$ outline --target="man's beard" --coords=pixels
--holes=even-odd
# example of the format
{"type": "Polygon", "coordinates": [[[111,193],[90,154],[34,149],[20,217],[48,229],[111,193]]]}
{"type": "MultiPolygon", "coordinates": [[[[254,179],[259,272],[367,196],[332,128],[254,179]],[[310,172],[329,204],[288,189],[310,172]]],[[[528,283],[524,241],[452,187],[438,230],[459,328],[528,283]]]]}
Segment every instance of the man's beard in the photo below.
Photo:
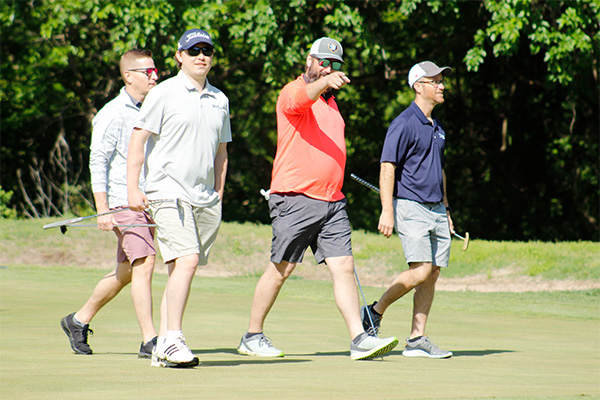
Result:
{"type": "Polygon", "coordinates": [[[307,68],[305,72],[306,79],[307,83],[311,83],[314,82],[322,77],[328,75],[326,74],[320,74],[319,72],[319,68],[313,68],[313,64],[311,64],[311,67],[307,68]]]}

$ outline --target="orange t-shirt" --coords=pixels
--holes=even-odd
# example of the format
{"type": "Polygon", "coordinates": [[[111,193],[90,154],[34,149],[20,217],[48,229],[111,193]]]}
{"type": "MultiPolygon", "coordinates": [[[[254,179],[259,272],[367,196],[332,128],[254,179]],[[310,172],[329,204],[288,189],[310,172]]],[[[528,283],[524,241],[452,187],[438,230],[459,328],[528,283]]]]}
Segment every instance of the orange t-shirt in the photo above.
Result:
{"type": "Polygon", "coordinates": [[[294,81],[287,84],[280,93],[276,106],[278,133],[277,150],[272,171],[271,191],[275,193],[301,193],[309,197],[326,201],[337,201],[345,198],[341,190],[343,185],[346,156],[346,148],[344,132],[345,124],[332,95],[327,102],[321,97],[314,102],[307,96],[305,79],[301,76],[294,81]]]}

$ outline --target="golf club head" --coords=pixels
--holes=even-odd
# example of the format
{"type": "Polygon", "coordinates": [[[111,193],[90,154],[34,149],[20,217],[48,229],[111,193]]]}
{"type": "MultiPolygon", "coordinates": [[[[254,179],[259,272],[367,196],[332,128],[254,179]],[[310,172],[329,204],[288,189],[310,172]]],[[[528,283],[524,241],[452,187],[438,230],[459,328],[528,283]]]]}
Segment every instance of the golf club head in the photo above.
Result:
{"type": "Polygon", "coordinates": [[[466,251],[469,245],[470,238],[469,233],[470,232],[466,232],[464,237],[462,250],[465,251],[466,251]]]}

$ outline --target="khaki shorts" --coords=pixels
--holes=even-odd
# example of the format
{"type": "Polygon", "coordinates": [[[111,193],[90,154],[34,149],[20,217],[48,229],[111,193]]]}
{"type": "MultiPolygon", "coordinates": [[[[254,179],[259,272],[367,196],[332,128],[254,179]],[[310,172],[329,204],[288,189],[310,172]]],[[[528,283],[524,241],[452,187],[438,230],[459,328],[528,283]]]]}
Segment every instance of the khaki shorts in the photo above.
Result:
{"type": "MultiPolygon", "coordinates": [[[[117,263],[128,261],[133,264],[136,260],[155,255],[154,239],[155,227],[115,227],[113,230],[118,238],[117,257],[117,263]]],[[[116,224],[132,225],[139,224],[154,224],[150,216],[147,212],[141,212],[125,210],[112,215],[116,224]]]]}
{"type": "Polygon", "coordinates": [[[405,257],[407,262],[431,262],[434,266],[447,267],[449,262],[451,239],[446,209],[442,203],[434,203],[424,204],[404,199],[394,199],[395,228],[401,240],[405,257]]]}
{"type": "Polygon", "coordinates": [[[221,201],[212,206],[204,207],[196,207],[184,201],[176,202],[165,202],[150,204],[150,211],[157,226],[157,240],[164,262],[168,263],[185,256],[193,254],[199,254],[198,266],[207,265],[209,253],[216,239],[221,221],[222,206],[221,201]]]}

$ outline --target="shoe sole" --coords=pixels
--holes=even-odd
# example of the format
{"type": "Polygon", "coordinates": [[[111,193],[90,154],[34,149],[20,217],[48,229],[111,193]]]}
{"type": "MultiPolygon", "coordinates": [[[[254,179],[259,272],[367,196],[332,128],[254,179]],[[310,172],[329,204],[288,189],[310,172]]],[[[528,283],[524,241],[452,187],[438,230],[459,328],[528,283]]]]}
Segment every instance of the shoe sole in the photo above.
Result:
{"type": "Polygon", "coordinates": [[[151,361],[151,367],[157,367],[162,368],[166,367],[166,363],[163,361],[162,360],[156,361],[152,360],[154,361],[151,361]]]}
{"type": "Polygon", "coordinates": [[[403,357],[414,358],[423,358],[440,359],[444,359],[449,358],[453,356],[453,352],[449,352],[445,354],[437,355],[433,355],[423,350],[417,349],[411,350],[407,350],[405,349],[402,353],[403,357]]]}
{"type": "Polygon", "coordinates": [[[240,346],[237,350],[239,354],[246,355],[262,357],[273,358],[284,357],[284,352],[282,351],[278,354],[272,354],[256,353],[245,347],[240,346]]]}
{"type": "Polygon", "coordinates": [[[152,358],[152,354],[143,353],[139,353],[138,356],[139,359],[150,359],[152,358]]]}
{"type": "Polygon", "coordinates": [[[385,355],[396,347],[398,343],[398,339],[393,339],[390,343],[379,348],[372,349],[367,352],[362,352],[357,354],[351,355],[351,360],[366,360],[385,355]]]}
{"type": "Polygon", "coordinates": [[[176,362],[170,361],[167,359],[162,360],[166,367],[173,368],[191,368],[199,365],[200,363],[198,357],[194,357],[191,361],[185,362],[176,362]]]}
{"type": "Polygon", "coordinates": [[[74,343],[73,338],[65,318],[64,318],[62,319],[61,320],[61,326],[63,330],[69,339],[72,350],[77,354],[86,355],[90,355],[94,353],[92,351],[88,352],[85,352],[81,351],[74,346],[74,343]]]}

